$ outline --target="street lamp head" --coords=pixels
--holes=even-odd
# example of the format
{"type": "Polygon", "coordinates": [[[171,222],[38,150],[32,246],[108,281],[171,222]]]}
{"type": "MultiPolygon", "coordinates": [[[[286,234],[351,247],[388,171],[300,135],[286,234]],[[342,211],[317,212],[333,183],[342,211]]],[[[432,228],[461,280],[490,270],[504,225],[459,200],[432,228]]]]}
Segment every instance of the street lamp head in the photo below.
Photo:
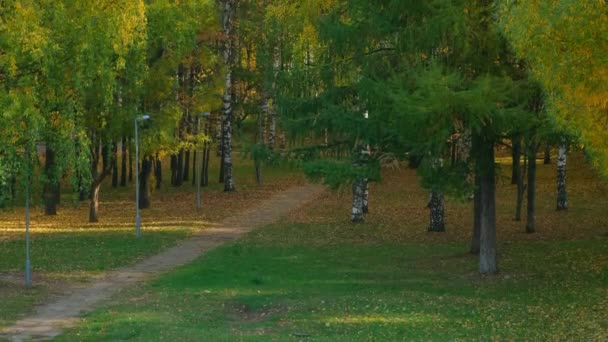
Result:
{"type": "Polygon", "coordinates": [[[201,117],[205,118],[209,118],[211,115],[211,113],[207,112],[203,112],[199,114],[201,117]]]}
{"type": "Polygon", "coordinates": [[[138,116],[136,118],[137,121],[146,121],[150,119],[150,115],[146,114],[138,116]]]}

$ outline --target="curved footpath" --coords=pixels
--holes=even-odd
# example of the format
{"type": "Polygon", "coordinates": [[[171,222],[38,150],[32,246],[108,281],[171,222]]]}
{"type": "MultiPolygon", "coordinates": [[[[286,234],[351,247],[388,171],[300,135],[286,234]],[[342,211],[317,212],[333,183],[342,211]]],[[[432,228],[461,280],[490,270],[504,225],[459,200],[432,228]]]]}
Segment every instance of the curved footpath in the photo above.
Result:
{"type": "Polygon", "coordinates": [[[0,336],[0,340],[6,339],[10,341],[41,340],[51,339],[61,334],[64,329],[76,325],[80,316],[93,310],[102,301],[107,299],[122,289],[134,284],[148,280],[179,266],[186,264],[209,251],[225,243],[233,241],[254,229],[270,224],[291,211],[318,197],[323,191],[323,187],[316,185],[306,185],[291,188],[260,203],[255,207],[226,219],[216,226],[201,231],[193,236],[162,252],[146,259],[134,265],[113,270],[96,277],[92,282],[67,288],[66,294],[48,303],[38,306],[33,314],[19,321],[12,326],[5,329],[0,336]]]}

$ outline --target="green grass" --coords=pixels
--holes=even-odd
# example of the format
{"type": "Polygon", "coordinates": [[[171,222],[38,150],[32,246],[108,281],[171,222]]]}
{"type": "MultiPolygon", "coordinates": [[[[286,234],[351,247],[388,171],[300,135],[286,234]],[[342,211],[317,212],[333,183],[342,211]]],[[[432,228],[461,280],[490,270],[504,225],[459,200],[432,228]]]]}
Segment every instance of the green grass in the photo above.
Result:
{"type": "Polygon", "coordinates": [[[416,177],[411,170],[387,171],[384,183],[372,186],[371,211],[365,224],[353,225],[347,221],[350,195],[346,193],[331,193],[274,225],[257,230],[235,243],[221,247],[191,263],[148,283],[126,290],[86,317],[82,323],[57,339],[63,341],[131,340],[136,341],[306,341],[501,340],[607,340],[608,336],[608,219],[604,214],[608,192],[586,166],[575,161],[569,175],[572,210],[556,214],[554,207],[554,166],[539,166],[539,188],[538,233],[531,235],[522,233],[524,222],[512,221],[514,188],[505,182],[499,184],[498,194],[499,276],[479,277],[477,258],[467,253],[470,236],[471,203],[447,203],[448,232],[441,234],[427,234],[428,213],[424,208],[429,195],[416,185],[416,177]]]}
{"type": "MultiPolygon", "coordinates": [[[[152,209],[143,210],[142,239],[136,240],[134,234],[133,186],[112,189],[107,178],[101,193],[100,223],[88,224],[88,203],[75,202],[68,186],[64,189],[62,206],[55,217],[44,216],[41,207],[35,206],[31,211],[31,257],[33,269],[33,288],[25,289],[22,282],[25,261],[24,216],[23,208],[17,207],[0,210],[0,314],[0,328],[7,326],[30,311],[37,304],[45,301],[54,295],[61,294],[61,290],[72,283],[86,281],[91,275],[134,263],[147,256],[153,255],[182,239],[192,232],[219,220],[236,210],[242,210],[244,201],[263,199],[272,193],[301,181],[302,177],[295,174],[290,167],[284,165],[265,168],[265,177],[275,185],[256,186],[253,166],[249,160],[238,159],[234,171],[239,192],[232,194],[223,194],[223,185],[216,182],[217,166],[214,162],[210,171],[210,186],[203,189],[204,210],[200,212],[194,209],[194,189],[189,181],[177,189],[164,182],[162,190],[154,192],[152,196],[152,209]]],[[[165,162],[165,177],[170,174],[165,162]]]]}
{"type": "MultiPolygon", "coordinates": [[[[101,232],[85,232],[55,233],[37,234],[32,237],[31,244],[31,259],[33,264],[34,272],[39,271],[46,274],[53,273],[62,274],[69,277],[71,272],[79,273],[84,272],[96,273],[129,264],[136,260],[155,253],[164,248],[187,236],[189,230],[176,228],[171,230],[148,231],[143,234],[141,239],[136,239],[134,232],[126,231],[112,230],[101,232]]],[[[7,272],[22,271],[25,257],[25,241],[20,239],[4,242],[0,251],[0,272],[7,272]]]]}
{"type": "Polygon", "coordinates": [[[467,246],[459,242],[434,244],[416,243],[331,243],[321,246],[314,236],[323,234],[324,225],[275,225],[255,233],[242,241],[219,249],[189,265],[120,296],[121,300],[96,311],[80,326],[58,340],[95,340],[244,341],[294,340],[307,335],[310,341],[491,339],[539,340],[556,338],[586,340],[608,336],[608,269],[598,267],[598,259],[606,258],[608,239],[598,239],[582,241],[528,242],[500,245],[502,275],[483,279],[476,274],[477,259],[463,252],[467,246]],[[305,232],[298,243],[283,243],[285,234],[305,232]]]}
{"type": "MultiPolygon", "coordinates": [[[[38,303],[46,299],[56,291],[74,281],[84,281],[90,276],[103,271],[130,264],[148,255],[152,255],[183,238],[190,232],[186,229],[175,229],[171,230],[146,232],[140,240],[136,240],[132,232],[120,231],[56,233],[37,234],[32,237],[31,248],[32,271],[34,276],[33,289],[24,289],[22,285],[0,281],[0,327],[7,326],[16,320],[38,303]]],[[[23,279],[23,270],[25,262],[25,244],[23,239],[6,241],[0,244],[0,274],[12,274],[13,280],[23,279]]]]}

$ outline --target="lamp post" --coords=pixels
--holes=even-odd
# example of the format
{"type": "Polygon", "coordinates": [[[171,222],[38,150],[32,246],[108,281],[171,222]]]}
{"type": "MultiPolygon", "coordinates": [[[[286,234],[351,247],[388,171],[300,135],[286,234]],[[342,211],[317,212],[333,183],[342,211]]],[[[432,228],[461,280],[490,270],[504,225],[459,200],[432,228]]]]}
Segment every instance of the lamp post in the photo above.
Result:
{"type": "Polygon", "coordinates": [[[139,204],[139,199],[140,195],[139,191],[139,150],[138,131],[139,121],[145,121],[150,119],[150,115],[142,115],[140,116],[136,116],[134,121],[135,125],[135,135],[136,167],[136,237],[139,238],[141,237],[141,220],[139,204]]]}
{"type": "MultiPolygon", "coordinates": [[[[198,157],[196,158],[200,161],[197,162],[197,186],[196,205],[198,210],[202,209],[201,198],[201,176],[202,171],[201,168],[204,161],[203,155],[199,145],[197,142],[197,151],[198,157]]],[[[210,112],[204,112],[199,114],[197,117],[197,134],[201,135],[200,134],[200,129],[201,131],[200,125],[201,117],[206,118],[210,117],[210,112]]]]}

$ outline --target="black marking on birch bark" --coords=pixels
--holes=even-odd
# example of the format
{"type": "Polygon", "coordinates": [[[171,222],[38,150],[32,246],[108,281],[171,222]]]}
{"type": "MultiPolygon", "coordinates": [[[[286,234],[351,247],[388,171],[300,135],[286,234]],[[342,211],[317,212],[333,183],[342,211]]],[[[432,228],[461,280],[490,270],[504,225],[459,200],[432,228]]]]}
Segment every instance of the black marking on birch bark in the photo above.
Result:
{"type": "Polygon", "coordinates": [[[567,167],[567,144],[566,139],[562,137],[558,148],[557,167],[557,210],[559,211],[568,209],[567,188],[567,181],[566,177],[567,167]]]}

